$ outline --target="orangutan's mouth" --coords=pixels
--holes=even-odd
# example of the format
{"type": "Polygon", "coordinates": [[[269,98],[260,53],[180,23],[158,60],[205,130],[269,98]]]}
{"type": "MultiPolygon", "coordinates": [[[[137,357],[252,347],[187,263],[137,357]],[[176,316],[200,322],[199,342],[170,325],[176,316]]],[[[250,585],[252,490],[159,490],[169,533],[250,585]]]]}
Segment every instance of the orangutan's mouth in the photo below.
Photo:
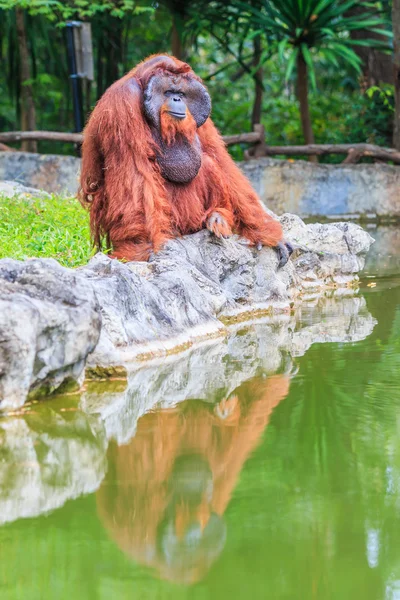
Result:
{"type": "Polygon", "coordinates": [[[181,113],[177,112],[168,111],[169,114],[175,118],[181,120],[185,118],[186,116],[186,114],[185,113],[181,113]]]}

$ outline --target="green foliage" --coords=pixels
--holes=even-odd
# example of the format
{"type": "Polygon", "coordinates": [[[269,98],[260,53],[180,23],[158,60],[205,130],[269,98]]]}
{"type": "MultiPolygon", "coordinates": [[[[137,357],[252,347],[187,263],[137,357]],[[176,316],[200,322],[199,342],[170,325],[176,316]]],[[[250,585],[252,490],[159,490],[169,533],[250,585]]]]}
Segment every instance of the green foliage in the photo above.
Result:
{"type": "MultiPolygon", "coordinates": [[[[285,77],[287,81],[291,80],[299,64],[304,65],[300,89],[306,90],[306,79],[310,79],[312,90],[317,91],[317,68],[321,63],[340,70],[343,66],[357,73],[361,72],[362,59],[354,50],[355,46],[373,47],[383,50],[390,50],[390,42],[382,38],[391,38],[392,34],[387,14],[378,3],[362,2],[358,0],[274,0],[232,0],[228,3],[221,1],[212,2],[199,14],[194,2],[190,27],[198,34],[205,32],[212,35],[225,53],[235,57],[241,68],[252,76],[256,85],[265,87],[265,82],[259,81],[259,70],[262,65],[268,65],[273,57],[278,56],[285,69],[285,77]],[[380,34],[380,39],[369,39],[370,32],[380,34]],[[257,38],[260,48],[258,52],[252,42],[257,38]],[[362,36],[354,39],[354,32],[363,32],[362,36]],[[358,12],[361,6],[362,12],[358,12]]],[[[308,113],[307,92],[305,91],[299,99],[304,121],[308,113]]],[[[303,132],[305,138],[311,138],[308,130],[303,132]]]]}
{"type": "Polygon", "coordinates": [[[116,2],[112,0],[99,0],[95,3],[90,0],[0,0],[0,9],[9,10],[19,7],[28,11],[32,15],[42,15],[53,21],[57,21],[59,25],[64,25],[63,20],[74,18],[79,18],[81,19],[90,18],[99,13],[107,13],[113,17],[123,18],[127,14],[141,14],[145,12],[151,12],[155,9],[151,6],[137,6],[135,0],[120,0],[116,2]]]}
{"type": "MultiPolygon", "coordinates": [[[[84,86],[84,114],[88,114],[98,98],[113,81],[124,74],[131,67],[146,56],[165,48],[165,40],[168,33],[168,16],[160,9],[155,12],[153,8],[148,6],[136,6],[135,10],[124,14],[123,18],[96,9],[96,5],[91,3],[93,14],[91,18],[96,82],[89,86],[84,86]]],[[[62,26],[66,21],[55,9],[50,13],[38,14],[30,3],[33,14],[26,12],[26,26],[30,55],[31,79],[36,107],[37,128],[42,130],[71,131],[73,127],[72,101],[70,83],[68,75],[66,45],[62,26]]],[[[13,10],[5,10],[5,6],[12,7],[12,1],[0,0],[0,47],[0,131],[17,130],[21,128],[19,111],[20,89],[19,79],[16,75],[19,70],[19,51],[15,25],[15,14],[13,10]]],[[[74,153],[73,145],[48,142],[38,142],[38,152],[74,153]]],[[[80,18],[79,13],[74,13],[73,17],[80,18]]],[[[72,2],[63,4],[72,6],[72,2]]]]}
{"type": "Polygon", "coordinates": [[[377,86],[371,86],[367,91],[367,96],[371,99],[375,98],[379,98],[383,106],[386,107],[389,112],[394,113],[394,90],[393,86],[389,85],[385,85],[381,87],[377,86]]]}
{"type": "MultiPolygon", "coordinates": [[[[392,143],[393,125],[392,108],[386,105],[389,101],[393,107],[393,86],[376,87],[373,95],[360,93],[359,85],[357,79],[348,75],[344,66],[337,68],[322,62],[316,65],[316,76],[319,83],[318,88],[310,91],[310,108],[316,143],[349,143],[366,142],[390,147],[392,143]],[[381,89],[385,91],[385,101],[381,95],[381,89]]],[[[304,143],[299,116],[299,109],[296,99],[295,86],[293,82],[285,82],[285,74],[278,55],[268,62],[264,69],[264,84],[265,90],[262,107],[262,123],[265,127],[267,143],[271,145],[295,145],[304,143]]],[[[238,133],[248,130],[251,117],[253,97],[252,81],[250,74],[245,74],[239,79],[231,82],[231,78],[238,70],[237,63],[233,64],[207,82],[213,101],[213,117],[221,133],[238,133]]],[[[209,52],[209,56],[216,61],[208,64],[203,57],[204,50],[200,45],[200,51],[195,60],[195,67],[201,75],[207,77],[207,73],[216,71],[224,65],[218,52],[209,52]]],[[[235,159],[241,160],[247,145],[230,147],[230,150],[235,159]]],[[[323,162],[342,162],[343,155],[330,155],[319,159],[323,162]]],[[[226,64],[231,63],[230,59],[226,59],[226,64]]],[[[208,41],[207,49],[211,48],[208,41]]]]}
{"type": "Polygon", "coordinates": [[[0,196],[0,259],[7,257],[23,260],[29,257],[51,257],[57,259],[62,265],[72,267],[86,263],[92,253],[88,222],[88,215],[75,199],[54,196],[45,199],[33,198],[20,199],[0,196]]]}
{"type": "MultiPolygon", "coordinates": [[[[310,94],[310,110],[313,122],[315,136],[317,143],[337,144],[346,143],[369,143],[391,148],[393,131],[393,108],[387,106],[382,100],[381,94],[377,92],[371,97],[358,91],[350,92],[338,89],[331,92],[329,96],[315,92],[310,94]]],[[[295,145],[302,144],[303,140],[299,117],[299,110],[297,104],[292,99],[282,95],[274,97],[267,97],[263,104],[263,121],[267,134],[267,143],[271,145],[295,145]]],[[[330,155],[320,159],[321,162],[338,163],[344,159],[342,155],[330,155]]]]}
{"type": "Polygon", "coordinates": [[[359,110],[359,118],[354,120],[354,115],[349,113],[346,123],[353,142],[362,141],[382,146],[392,146],[393,126],[394,100],[394,87],[386,84],[381,87],[373,86],[362,96],[358,95],[358,99],[355,98],[355,105],[353,110],[359,110]]]}
{"type": "MultiPolygon", "coordinates": [[[[169,51],[172,20],[183,35],[185,56],[209,87],[213,102],[213,118],[222,134],[239,133],[250,129],[254,99],[254,88],[260,63],[263,69],[262,83],[263,91],[262,121],[266,128],[268,142],[272,144],[303,143],[296,92],[296,56],[299,51],[304,55],[312,84],[309,101],[316,142],[385,140],[385,145],[391,145],[392,119],[387,102],[392,102],[385,90],[385,99],[376,88],[373,99],[360,94],[357,71],[360,60],[353,50],[358,42],[386,46],[381,40],[352,40],[351,33],[361,27],[379,28],[379,34],[388,32],[389,2],[370,2],[361,16],[350,17],[344,12],[355,5],[355,1],[325,0],[292,0],[288,2],[257,0],[246,2],[239,0],[205,2],[198,0],[188,3],[172,0],[155,3],[150,0],[127,1],[123,0],[0,0],[0,130],[20,130],[19,100],[21,89],[18,76],[19,52],[15,29],[14,6],[25,6],[31,71],[38,129],[68,131],[73,128],[72,100],[68,75],[63,25],[66,18],[91,18],[96,82],[84,86],[84,114],[88,115],[96,100],[106,88],[138,62],[150,54],[169,51]],[[262,41],[261,55],[255,55],[254,40],[259,35],[262,41]]],[[[39,141],[38,152],[74,153],[73,145],[39,141]]],[[[231,149],[233,157],[240,159],[245,147],[236,146],[231,149]]]]}
{"type": "MultiPolygon", "coordinates": [[[[382,36],[392,37],[390,23],[385,14],[370,2],[329,0],[253,0],[247,3],[240,0],[233,0],[229,3],[221,2],[213,2],[208,10],[204,11],[203,16],[193,15],[193,25],[198,31],[207,30],[219,40],[223,31],[229,32],[239,40],[236,56],[239,61],[245,44],[244,40],[259,35],[264,37],[265,49],[261,56],[260,63],[266,63],[274,53],[286,62],[286,78],[290,79],[296,64],[297,54],[302,54],[310,73],[311,83],[316,86],[314,63],[317,58],[338,67],[340,62],[348,65],[360,72],[361,60],[354,50],[353,46],[365,46],[390,50],[389,42],[367,38],[354,40],[350,33],[360,30],[378,32],[382,36]],[[364,9],[362,14],[349,15],[350,10],[360,6],[364,9]]],[[[230,40],[226,37],[221,42],[226,50],[230,40]]]]}

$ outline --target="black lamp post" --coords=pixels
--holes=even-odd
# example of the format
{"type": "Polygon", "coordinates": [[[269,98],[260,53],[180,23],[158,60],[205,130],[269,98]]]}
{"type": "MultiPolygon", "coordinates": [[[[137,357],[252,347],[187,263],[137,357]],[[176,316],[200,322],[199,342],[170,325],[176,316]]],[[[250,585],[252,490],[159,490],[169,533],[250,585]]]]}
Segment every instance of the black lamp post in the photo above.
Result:
{"type": "Polygon", "coordinates": [[[75,40],[74,30],[80,27],[81,23],[76,21],[71,21],[66,23],[66,36],[68,60],[69,76],[71,81],[73,98],[73,108],[75,128],[75,132],[81,133],[83,128],[83,113],[82,90],[81,80],[82,75],[78,73],[75,40]]]}

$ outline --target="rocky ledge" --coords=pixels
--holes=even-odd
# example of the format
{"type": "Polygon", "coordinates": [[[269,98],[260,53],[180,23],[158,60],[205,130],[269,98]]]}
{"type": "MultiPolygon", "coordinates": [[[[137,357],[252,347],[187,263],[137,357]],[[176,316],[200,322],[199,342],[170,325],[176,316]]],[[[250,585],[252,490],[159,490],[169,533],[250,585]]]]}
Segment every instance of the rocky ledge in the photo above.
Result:
{"type": "Polygon", "coordinates": [[[23,262],[7,259],[0,260],[0,408],[5,409],[20,407],[28,397],[65,389],[68,384],[81,385],[85,366],[107,369],[182,350],[199,341],[227,335],[230,326],[238,321],[270,313],[287,312],[304,298],[321,294],[328,288],[348,287],[355,283],[364,264],[364,256],[373,240],[361,227],[352,223],[306,224],[296,216],[286,214],[280,218],[286,237],[296,249],[286,267],[278,270],[278,257],[273,249],[265,248],[258,252],[238,237],[220,241],[205,231],[171,241],[147,263],[121,263],[99,253],[84,267],[74,270],[62,267],[54,259],[30,259],[23,262]]]}

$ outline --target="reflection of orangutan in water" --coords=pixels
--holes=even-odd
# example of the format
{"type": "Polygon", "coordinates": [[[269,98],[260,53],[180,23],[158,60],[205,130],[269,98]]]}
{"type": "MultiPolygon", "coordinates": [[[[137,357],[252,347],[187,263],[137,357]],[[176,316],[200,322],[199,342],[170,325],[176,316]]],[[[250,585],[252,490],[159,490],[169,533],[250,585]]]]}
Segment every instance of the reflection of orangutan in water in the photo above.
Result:
{"type": "Polygon", "coordinates": [[[259,441],[274,408],[287,395],[289,388],[289,376],[275,375],[265,380],[253,379],[236,389],[238,394],[213,406],[203,403],[185,402],[172,409],[149,413],[139,419],[136,436],[125,446],[111,445],[108,452],[109,468],[106,478],[97,495],[98,511],[101,519],[111,536],[124,551],[139,562],[155,568],[161,577],[187,583],[199,580],[218,556],[224,545],[226,532],[223,516],[244,463],[259,441]]]}

